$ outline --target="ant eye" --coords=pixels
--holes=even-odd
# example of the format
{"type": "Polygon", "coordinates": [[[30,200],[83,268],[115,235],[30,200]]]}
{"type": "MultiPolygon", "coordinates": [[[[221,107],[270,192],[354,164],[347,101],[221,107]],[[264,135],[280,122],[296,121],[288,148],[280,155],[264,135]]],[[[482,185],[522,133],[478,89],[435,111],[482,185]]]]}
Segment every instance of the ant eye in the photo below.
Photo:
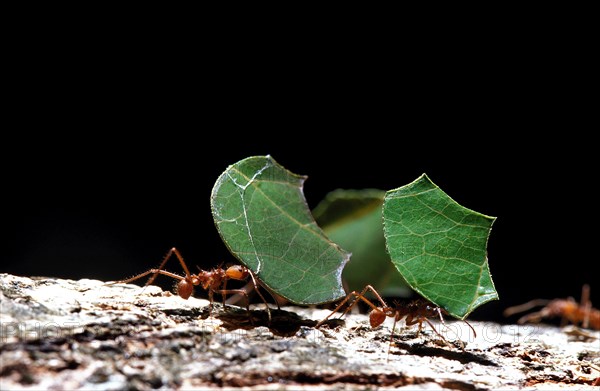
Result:
{"type": "Polygon", "coordinates": [[[184,280],[179,281],[177,285],[177,292],[180,297],[187,300],[191,295],[193,291],[193,285],[184,279],[184,280]]]}

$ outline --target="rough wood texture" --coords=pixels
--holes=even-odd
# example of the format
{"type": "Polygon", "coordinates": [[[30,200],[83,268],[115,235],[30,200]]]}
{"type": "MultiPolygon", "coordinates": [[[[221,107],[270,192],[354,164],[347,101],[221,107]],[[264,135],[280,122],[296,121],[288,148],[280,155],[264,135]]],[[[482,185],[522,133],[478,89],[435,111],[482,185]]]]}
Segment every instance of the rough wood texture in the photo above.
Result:
{"type": "Polygon", "coordinates": [[[360,389],[385,388],[473,390],[484,389],[593,389],[592,383],[600,374],[589,365],[600,365],[600,333],[547,326],[502,326],[492,323],[473,322],[478,335],[475,339],[462,322],[448,322],[449,328],[437,327],[448,340],[456,340],[455,332],[465,344],[465,350],[456,342],[451,347],[444,343],[427,327],[418,337],[415,328],[400,327],[388,358],[391,320],[376,330],[370,329],[366,315],[349,315],[345,322],[329,322],[332,328],[314,329],[314,324],[328,314],[326,310],[286,307],[284,311],[272,310],[273,319],[269,328],[265,306],[255,306],[251,320],[245,310],[229,306],[225,311],[217,303],[210,316],[207,301],[192,298],[187,301],[155,287],[141,288],[135,285],[104,285],[102,281],[88,280],[73,281],[49,278],[29,278],[0,274],[0,389],[121,389],[246,387],[252,389],[360,389]]]}

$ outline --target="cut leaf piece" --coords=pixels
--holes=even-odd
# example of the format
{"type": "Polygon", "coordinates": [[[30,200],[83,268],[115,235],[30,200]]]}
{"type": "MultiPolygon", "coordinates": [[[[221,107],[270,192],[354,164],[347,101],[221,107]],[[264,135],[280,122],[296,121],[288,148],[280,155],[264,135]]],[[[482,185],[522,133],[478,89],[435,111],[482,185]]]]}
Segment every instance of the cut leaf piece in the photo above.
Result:
{"type": "Polygon", "coordinates": [[[461,206],[452,199],[424,174],[414,182],[386,193],[383,210],[384,230],[387,248],[393,263],[412,288],[424,297],[459,319],[464,319],[477,307],[489,301],[499,299],[490,275],[487,259],[487,242],[495,217],[487,216],[461,206]]]}
{"type": "Polygon", "coordinates": [[[342,276],[347,291],[360,291],[368,284],[373,286],[377,291],[385,297],[408,297],[411,291],[392,263],[386,250],[382,222],[382,209],[385,191],[374,189],[353,190],[339,189],[327,194],[313,211],[314,218],[330,239],[352,253],[352,257],[345,267],[342,276]]]}
{"type": "Polygon", "coordinates": [[[341,278],[342,270],[351,255],[330,240],[315,222],[305,200],[302,188],[305,177],[291,173],[269,156],[258,156],[248,158],[228,167],[216,182],[211,194],[211,207],[214,220],[221,237],[231,252],[261,280],[263,284],[277,294],[296,304],[319,304],[337,300],[345,296],[341,278]]]}

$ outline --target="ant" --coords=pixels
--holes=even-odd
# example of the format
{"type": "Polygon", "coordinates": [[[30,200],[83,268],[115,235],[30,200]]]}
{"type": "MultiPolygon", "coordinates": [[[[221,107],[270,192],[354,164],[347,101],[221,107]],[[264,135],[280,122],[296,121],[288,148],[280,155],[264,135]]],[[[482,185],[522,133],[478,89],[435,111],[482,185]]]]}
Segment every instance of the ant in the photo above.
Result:
{"type": "MultiPolygon", "coordinates": [[[[393,317],[394,319],[388,350],[388,357],[390,350],[397,322],[406,317],[405,322],[407,326],[419,325],[418,336],[422,329],[423,322],[426,322],[431,328],[444,342],[449,343],[436,329],[428,318],[434,317],[438,317],[443,325],[446,326],[442,315],[448,315],[447,311],[423,299],[418,299],[406,304],[396,303],[394,307],[388,306],[377,291],[371,285],[367,285],[360,293],[354,291],[347,295],[345,299],[325,318],[318,323],[315,328],[319,327],[329,319],[333,314],[337,312],[352,298],[355,298],[350,305],[343,311],[342,317],[345,315],[361,300],[367,304],[372,309],[369,315],[370,324],[372,328],[378,327],[384,322],[387,317],[393,317]],[[364,296],[369,291],[375,295],[381,306],[378,306],[364,296]]],[[[473,327],[465,320],[464,322],[470,327],[476,338],[476,333],[473,327]]]]}
{"type": "Polygon", "coordinates": [[[593,308],[589,298],[590,294],[590,288],[588,284],[584,284],[582,288],[581,302],[579,305],[571,296],[567,299],[556,299],[552,300],[536,299],[523,304],[504,309],[504,316],[508,317],[514,314],[526,311],[538,306],[545,306],[539,311],[522,316],[517,322],[521,324],[528,322],[540,322],[543,318],[562,317],[561,326],[565,325],[567,321],[577,326],[581,322],[583,328],[591,328],[596,330],[600,330],[600,310],[593,308]]]}
{"type": "Polygon", "coordinates": [[[117,281],[110,284],[124,283],[128,283],[152,274],[144,286],[150,285],[159,274],[165,275],[178,280],[176,291],[180,297],[187,300],[192,294],[195,286],[200,285],[203,289],[208,291],[210,305],[209,310],[212,310],[213,298],[214,292],[222,295],[224,307],[226,300],[226,295],[235,293],[244,295],[246,299],[246,309],[250,314],[248,293],[243,289],[226,289],[227,280],[245,280],[250,277],[255,290],[266,305],[269,321],[271,320],[271,312],[266,300],[259,290],[256,278],[250,269],[241,265],[234,265],[224,269],[220,266],[209,271],[206,271],[199,268],[198,274],[191,274],[180,252],[174,247],[168,251],[159,267],[151,269],[128,279],[117,281]],[[177,274],[163,270],[166,263],[174,254],[185,272],[185,276],[181,276],[177,274]]]}

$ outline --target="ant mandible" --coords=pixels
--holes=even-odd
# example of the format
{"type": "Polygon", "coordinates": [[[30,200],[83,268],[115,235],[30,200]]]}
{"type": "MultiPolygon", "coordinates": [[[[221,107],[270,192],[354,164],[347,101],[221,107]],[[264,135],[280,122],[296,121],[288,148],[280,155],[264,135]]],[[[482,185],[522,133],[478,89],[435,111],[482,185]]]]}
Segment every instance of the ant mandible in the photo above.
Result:
{"type": "MultiPolygon", "coordinates": [[[[393,317],[394,321],[390,338],[390,344],[388,347],[388,357],[397,322],[406,317],[405,322],[407,326],[419,324],[418,335],[421,331],[423,322],[426,322],[431,328],[444,342],[449,343],[435,328],[428,318],[435,317],[439,317],[442,324],[446,325],[442,316],[448,314],[445,310],[423,299],[418,299],[403,305],[398,303],[393,307],[388,306],[380,295],[371,285],[367,285],[360,293],[354,291],[347,295],[345,299],[325,318],[318,323],[315,328],[319,327],[329,319],[333,314],[337,312],[352,298],[355,298],[350,305],[346,308],[341,317],[345,315],[361,300],[367,304],[372,309],[369,315],[370,324],[372,328],[378,327],[384,322],[387,317],[393,317]],[[364,296],[368,291],[372,292],[382,306],[378,306],[364,296]]],[[[470,327],[476,338],[476,333],[473,327],[465,320],[464,322],[470,327]]]]}
{"type": "Polygon", "coordinates": [[[567,299],[556,299],[552,300],[536,299],[523,304],[504,309],[504,315],[507,317],[517,313],[526,311],[538,306],[545,306],[539,311],[522,316],[517,322],[521,324],[528,322],[540,322],[543,318],[562,317],[561,325],[564,326],[568,321],[577,326],[581,323],[583,328],[592,328],[596,330],[600,330],[600,310],[593,308],[589,298],[590,294],[590,287],[586,283],[582,288],[581,304],[577,303],[571,296],[567,299]]]}
{"type": "Polygon", "coordinates": [[[128,283],[152,274],[144,286],[152,284],[156,277],[160,274],[179,280],[176,290],[178,295],[182,298],[187,300],[192,294],[195,286],[199,286],[208,291],[210,305],[209,309],[212,310],[213,299],[214,293],[222,295],[224,307],[227,294],[242,294],[246,299],[246,309],[250,314],[248,293],[243,289],[226,289],[227,280],[245,280],[251,278],[254,289],[266,305],[269,321],[271,320],[271,316],[270,309],[264,297],[259,291],[257,282],[255,277],[251,270],[244,266],[240,265],[234,265],[224,269],[220,266],[209,271],[199,269],[198,274],[191,274],[180,252],[174,247],[168,251],[159,267],[151,269],[147,271],[127,279],[114,282],[111,284],[124,283],[128,283]],[[163,270],[166,263],[173,255],[175,255],[184,271],[186,276],[181,276],[177,274],[163,270]]]}

